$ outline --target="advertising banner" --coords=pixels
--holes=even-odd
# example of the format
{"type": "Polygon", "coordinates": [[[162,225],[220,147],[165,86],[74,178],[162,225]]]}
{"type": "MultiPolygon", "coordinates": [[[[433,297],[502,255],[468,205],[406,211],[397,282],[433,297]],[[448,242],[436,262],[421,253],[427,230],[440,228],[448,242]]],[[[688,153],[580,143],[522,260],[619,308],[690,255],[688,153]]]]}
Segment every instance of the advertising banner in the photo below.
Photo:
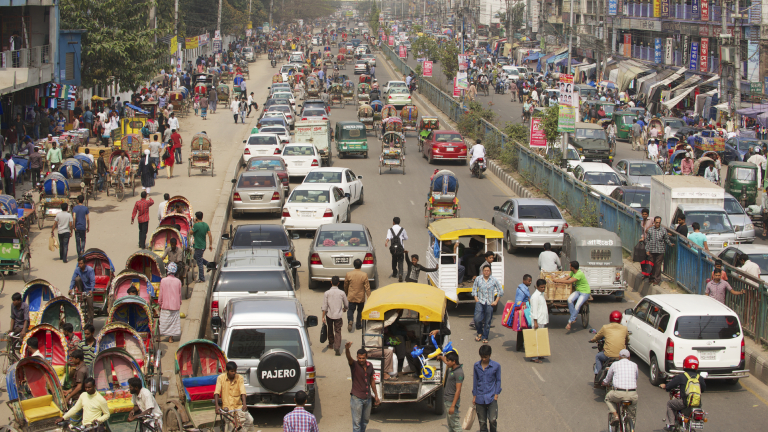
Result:
{"type": "Polygon", "coordinates": [[[653,16],[659,18],[657,17],[661,17],[661,0],[653,0],[653,16]]]}
{"type": "Polygon", "coordinates": [[[618,0],[608,0],[608,14],[613,16],[617,15],[618,4],[618,0]]]}
{"type": "Polygon", "coordinates": [[[672,38],[666,38],[665,49],[665,64],[672,64],[674,61],[674,39],[672,38]]]}
{"type": "Polygon", "coordinates": [[[432,77],[433,63],[432,61],[424,61],[423,66],[423,76],[426,77],[432,77]]]}
{"type": "Polygon", "coordinates": [[[760,61],[759,46],[759,42],[750,41],[748,42],[747,75],[747,80],[751,82],[759,82],[759,69],[760,61]]]}
{"type": "Polygon", "coordinates": [[[198,36],[198,45],[201,46],[205,46],[208,44],[209,38],[208,34],[205,34],[198,36]]]}
{"type": "Polygon", "coordinates": [[[709,21],[709,0],[700,0],[700,7],[701,21],[709,21]]]}
{"type": "Polygon", "coordinates": [[[460,97],[461,95],[461,90],[462,89],[458,88],[457,79],[458,78],[454,77],[453,84],[453,97],[460,97]]]}
{"type": "Polygon", "coordinates": [[[468,75],[466,71],[462,72],[457,72],[456,78],[457,80],[457,84],[458,88],[464,90],[468,89],[469,85],[468,75]]]}
{"type": "Polygon", "coordinates": [[[213,52],[218,54],[222,52],[222,40],[220,39],[214,39],[213,42],[213,52]]]}
{"type": "Polygon", "coordinates": [[[624,56],[627,57],[632,57],[631,35],[632,34],[625,34],[624,37],[624,47],[623,45],[624,52],[624,56]]]}
{"type": "Polygon", "coordinates": [[[692,70],[698,70],[699,60],[699,44],[696,42],[691,42],[690,50],[690,54],[689,69],[692,70]]]}
{"type": "Polygon", "coordinates": [[[547,144],[545,132],[543,128],[542,122],[542,118],[536,117],[538,118],[532,118],[530,128],[530,146],[544,148],[547,144]]]}
{"type": "Polygon", "coordinates": [[[660,38],[655,38],[654,45],[654,62],[658,64],[662,64],[662,39],[660,38]]]}
{"type": "Polygon", "coordinates": [[[561,74],[559,80],[560,97],[559,106],[558,131],[571,133],[575,132],[575,117],[576,119],[574,104],[578,107],[578,94],[575,90],[573,84],[573,75],[561,74]]]}
{"type": "Polygon", "coordinates": [[[669,0],[662,0],[660,1],[661,7],[661,17],[664,18],[668,18],[669,16],[670,2],[669,0]]]}
{"type": "Polygon", "coordinates": [[[458,55],[458,70],[461,71],[466,71],[468,68],[469,56],[467,55],[460,55],[462,54],[458,55]]]}
{"type": "Polygon", "coordinates": [[[575,122],[576,116],[575,114],[576,108],[572,107],[564,106],[560,106],[559,109],[558,128],[558,132],[575,133],[575,122]]]}
{"type": "Polygon", "coordinates": [[[700,52],[699,57],[699,64],[701,72],[708,72],[708,56],[709,38],[701,38],[700,52]]]}
{"type": "Polygon", "coordinates": [[[185,38],[185,49],[194,49],[198,47],[198,37],[189,37],[185,38]]]}
{"type": "MultiPolygon", "coordinates": [[[[573,84],[573,75],[565,74],[561,74],[559,80],[558,88],[560,92],[559,97],[559,105],[564,106],[574,106],[574,97],[576,94],[573,84]]],[[[576,99],[577,104],[579,99],[576,99]]]]}
{"type": "Polygon", "coordinates": [[[402,58],[406,58],[407,56],[407,50],[405,46],[404,45],[400,45],[399,48],[399,57],[402,58]]]}
{"type": "Polygon", "coordinates": [[[694,19],[699,18],[700,16],[700,5],[699,0],[691,0],[691,12],[694,19]]]}
{"type": "Polygon", "coordinates": [[[177,51],[178,42],[177,41],[177,36],[173,36],[170,42],[170,54],[172,55],[176,53],[177,51]]]}
{"type": "Polygon", "coordinates": [[[395,41],[395,37],[392,35],[389,36],[388,45],[390,46],[394,46],[395,41]]]}

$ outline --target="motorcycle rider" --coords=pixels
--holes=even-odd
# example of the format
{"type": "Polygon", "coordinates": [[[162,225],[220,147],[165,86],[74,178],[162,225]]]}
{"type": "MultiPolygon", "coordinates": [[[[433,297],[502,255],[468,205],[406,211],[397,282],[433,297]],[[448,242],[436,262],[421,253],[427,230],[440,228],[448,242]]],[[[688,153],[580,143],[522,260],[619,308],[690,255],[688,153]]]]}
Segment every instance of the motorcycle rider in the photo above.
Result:
{"type": "MultiPolygon", "coordinates": [[[[666,384],[661,384],[659,387],[666,390],[671,393],[679,388],[680,394],[680,398],[671,398],[667,403],[667,414],[665,431],[670,431],[674,430],[676,413],[690,406],[689,399],[689,395],[686,394],[686,390],[690,381],[698,384],[702,393],[707,389],[704,381],[698,372],[699,362],[698,358],[693,355],[689,355],[684,359],[683,364],[684,373],[677,375],[666,384]]],[[[701,405],[699,400],[699,406],[701,405]]]]}
{"type": "Polygon", "coordinates": [[[595,357],[595,362],[594,373],[597,376],[603,368],[603,363],[607,361],[611,358],[618,359],[620,356],[620,351],[625,349],[629,341],[628,329],[620,323],[623,316],[618,310],[611,312],[609,319],[610,323],[601,327],[601,328],[589,342],[594,343],[602,339],[605,339],[604,350],[597,353],[595,357]]]}
{"type": "Polygon", "coordinates": [[[485,147],[481,144],[481,140],[477,138],[476,143],[469,151],[469,154],[471,158],[469,166],[470,168],[471,173],[475,162],[479,159],[485,159],[485,147]]]}
{"type": "Polygon", "coordinates": [[[631,418],[636,418],[636,411],[638,398],[637,391],[637,385],[638,369],[637,365],[629,360],[630,354],[629,350],[624,349],[620,351],[621,359],[611,365],[605,378],[602,383],[605,386],[611,385],[613,388],[605,395],[605,401],[609,408],[612,417],[611,424],[616,425],[620,422],[616,408],[616,403],[626,400],[632,401],[629,410],[631,418]]]}

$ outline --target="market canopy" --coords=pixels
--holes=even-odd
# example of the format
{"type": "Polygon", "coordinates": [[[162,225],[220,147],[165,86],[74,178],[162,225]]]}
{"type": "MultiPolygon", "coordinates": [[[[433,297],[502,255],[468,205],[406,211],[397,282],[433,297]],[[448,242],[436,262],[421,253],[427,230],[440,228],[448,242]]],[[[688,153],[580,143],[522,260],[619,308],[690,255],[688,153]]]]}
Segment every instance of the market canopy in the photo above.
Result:
{"type": "Polygon", "coordinates": [[[684,74],[687,69],[688,68],[682,67],[675,72],[671,74],[665,78],[651,85],[646,94],[650,97],[652,97],[654,89],[660,86],[664,85],[668,85],[676,80],[684,74]]]}
{"type": "Polygon", "coordinates": [[[535,61],[539,59],[543,55],[539,52],[535,52],[524,59],[523,61],[527,62],[528,61],[535,61]]]}
{"type": "Polygon", "coordinates": [[[758,105],[753,105],[749,107],[737,110],[737,113],[743,115],[750,117],[755,117],[759,114],[761,114],[768,111],[768,104],[762,104],[758,105]]]}
{"type": "Polygon", "coordinates": [[[620,63],[618,71],[618,75],[616,80],[610,79],[611,81],[615,81],[619,87],[619,91],[624,91],[628,88],[631,81],[639,74],[648,69],[647,66],[631,60],[627,60],[620,63]]]}
{"type": "MultiPolygon", "coordinates": [[[[699,86],[714,82],[720,79],[719,75],[716,75],[706,81],[694,85],[688,88],[681,90],[677,90],[681,92],[676,96],[662,103],[666,108],[671,108],[678,104],[682,100],[699,86]]],[[[700,78],[694,82],[702,80],[700,78]]],[[[679,88],[680,86],[676,87],[679,88]]]]}

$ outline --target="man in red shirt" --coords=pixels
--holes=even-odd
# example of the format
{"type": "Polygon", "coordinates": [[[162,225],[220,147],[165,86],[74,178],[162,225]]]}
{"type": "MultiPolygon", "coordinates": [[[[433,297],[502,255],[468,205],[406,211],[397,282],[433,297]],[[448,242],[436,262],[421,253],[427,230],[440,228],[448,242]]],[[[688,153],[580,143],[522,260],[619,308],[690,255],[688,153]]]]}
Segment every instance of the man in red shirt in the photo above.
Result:
{"type": "Polygon", "coordinates": [[[177,131],[176,129],[172,129],[171,139],[173,142],[172,151],[174,151],[174,162],[180,164],[181,164],[181,150],[183,143],[181,135],[177,131]]]}
{"type": "Polygon", "coordinates": [[[138,212],[139,232],[139,248],[144,250],[146,243],[146,238],[148,230],[149,214],[149,208],[155,203],[151,198],[147,199],[147,195],[146,191],[142,191],[140,200],[135,203],[132,214],[131,220],[131,224],[133,224],[138,212]]]}

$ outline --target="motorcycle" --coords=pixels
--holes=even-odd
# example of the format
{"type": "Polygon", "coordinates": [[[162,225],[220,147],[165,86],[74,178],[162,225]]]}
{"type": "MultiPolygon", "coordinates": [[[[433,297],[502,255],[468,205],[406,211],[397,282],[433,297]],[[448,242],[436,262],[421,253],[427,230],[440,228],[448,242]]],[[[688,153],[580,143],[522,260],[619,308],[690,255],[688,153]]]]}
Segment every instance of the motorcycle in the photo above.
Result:
{"type": "MultiPolygon", "coordinates": [[[[706,412],[701,408],[693,408],[689,407],[677,412],[676,413],[673,431],[680,432],[689,432],[693,430],[703,430],[704,423],[708,421],[706,412]]],[[[670,399],[674,398],[681,399],[681,392],[679,388],[670,392],[670,399]]],[[[708,375],[706,371],[700,374],[704,379],[708,375]]]]}
{"type": "Polygon", "coordinates": [[[271,63],[272,68],[275,68],[277,64],[277,62],[274,58],[273,60],[272,58],[271,63]]]}
{"type": "Polygon", "coordinates": [[[498,94],[505,94],[505,92],[507,85],[505,80],[498,79],[495,88],[495,93],[498,94]]]}
{"type": "MultiPolygon", "coordinates": [[[[594,388],[603,388],[602,383],[606,376],[607,376],[608,370],[612,364],[621,359],[609,357],[607,361],[603,362],[602,369],[595,375],[594,380],[594,388]]],[[[596,349],[600,352],[604,352],[604,348],[605,340],[601,339],[596,342],[596,345],[591,348],[596,349]]],[[[590,333],[596,334],[598,331],[594,329],[590,329],[590,333]]],[[[630,349],[628,343],[626,349],[630,349]]],[[[627,333],[631,336],[631,331],[627,333]]],[[[593,362],[593,371],[595,365],[593,362]]],[[[607,393],[607,387],[606,390],[607,393]]]]}
{"type": "Polygon", "coordinates": [[[483,174],[486,170],[486,164],[484,160],[484,158],[478,158],[472,165],[470,169],[473,176],[474,176],[479,179],[482,179],[483,175],[483,174]]]}

